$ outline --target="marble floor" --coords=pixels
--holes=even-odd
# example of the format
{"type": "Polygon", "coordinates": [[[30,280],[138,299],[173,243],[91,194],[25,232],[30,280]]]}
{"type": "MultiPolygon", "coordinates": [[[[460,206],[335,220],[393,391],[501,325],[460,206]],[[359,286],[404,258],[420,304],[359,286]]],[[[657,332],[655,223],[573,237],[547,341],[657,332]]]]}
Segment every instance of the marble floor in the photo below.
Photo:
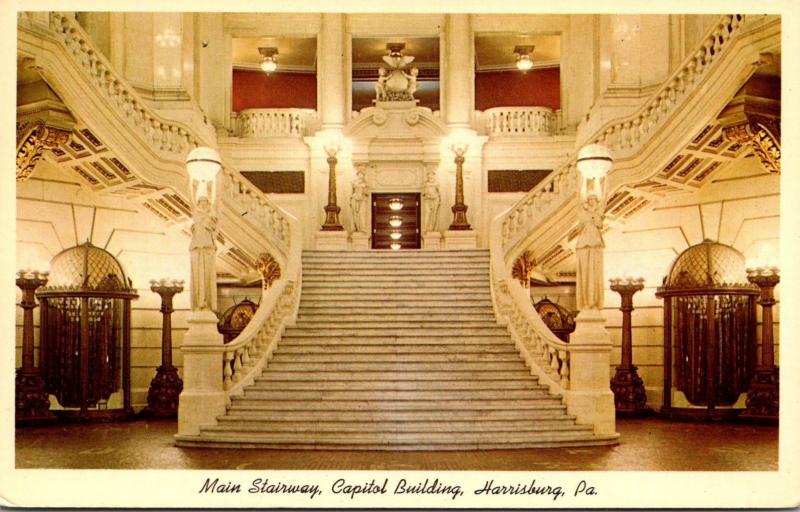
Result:
{"type": "Polygon", "coordinates": [[[731,471],[736,470],[763,471],[778,470],[778,428],[769,426],[721,423],[698,423],[667,421],[654,418],[618,419],[617,428],[621,435],[620,445],[608,447],[560,448],[455,452],[386,452],[208,449],[174,447],[172,439],[177,423],[169,420],[137,420],[123,423],[73,424],[17,428],[16,433],[16,468],[133,469],[282,469],[319,470],[326,469],[359,470],[545,470],[731,471]]]}

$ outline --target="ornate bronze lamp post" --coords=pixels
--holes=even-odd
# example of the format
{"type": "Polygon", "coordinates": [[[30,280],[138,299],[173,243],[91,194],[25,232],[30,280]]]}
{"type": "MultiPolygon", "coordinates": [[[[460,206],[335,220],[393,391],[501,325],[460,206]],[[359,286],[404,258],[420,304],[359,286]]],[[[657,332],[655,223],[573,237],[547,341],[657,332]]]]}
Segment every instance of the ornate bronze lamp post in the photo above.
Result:
{"type": "Polygon", "coordinates": [[[463,231],[471,229],[466,216],[468,208],[464,203],[463,166],[465,159],[464,155],[470,146],[466,143],[455,143],[450,145],[450,149],[455,154],[456,174],[455,203],[451,209],[453,213],[453,221],[449,227],[449,230],[458,230],[463,231]]]}
{"type": "Polygon", "coordinates": [[[158,367],[156,376],[152,379],[148,393],[148,412],[158,417],[176,417],[178,409],[179,396],[183,388],[183,383],[178,374],[178,370],[172,365],[172,339],[171,316],[173,309],[173,297],[183,290],[183,281],[162,279],[158,281],[152,280],[150,289],[161,297],[162,329],[162,365],[158,367]]]}
{"type": "Polygon", "coordinates": [[[48,273],[20,271],[16,280],[16,285],[22,290],[23,294],[20,304],[24,311],[23,328],[22,366],[16,372],[16,423],[56,419],[54,415],[49,411],[50,403],[46,386],[39,369],[34,362],[34,336],[33,309],[37,306],[34,293],[37,289],[47,283],[48,273]]]}
{"type": "Polygon", "coordinates": [[[779,413],[779,369],[774,363],[774,348],[772,307],[776,304],[773,291],[780,280],[778,267],[758,267],[747,269],[748,281],[758,286],[761,293],[759,303],[762,307],[762,351],[761,364],[756,368],[747,393],[746,410],[741,416],[746,418],[761,419],[777,421],[779,413]]]}
{"type": "Polygon", "coordinates": [[[632,336],[631,313],[634,309],[632,299],[633,295],[644,288],[644,278],[635,279],[628,277],[623,279],[619,278],[610,279],[610,289],[620,294],[621,298],[622,324],[621,357],[621,364],[616,367],[616,372],[611,381],[611,389],[614,393],[615,407],[618,415],[629,416],[640,415],[646,412],[646,394],[643,382],[637,372],[637,367],[632,364],[632,336]]]}
{"type": "Polygon", "coordinates": [[[326,215],[325,221],[321,228],[324,231],[341,231],[344,229],[339,220],[339,215],[341,208],[337,205],[336,182],[336,173],[337,155],[342,147],[337,141],[333,141],[326,144],[324,148],[328,156],[327,161],[329,168],[328,201],[324,208],[326,215]]]}

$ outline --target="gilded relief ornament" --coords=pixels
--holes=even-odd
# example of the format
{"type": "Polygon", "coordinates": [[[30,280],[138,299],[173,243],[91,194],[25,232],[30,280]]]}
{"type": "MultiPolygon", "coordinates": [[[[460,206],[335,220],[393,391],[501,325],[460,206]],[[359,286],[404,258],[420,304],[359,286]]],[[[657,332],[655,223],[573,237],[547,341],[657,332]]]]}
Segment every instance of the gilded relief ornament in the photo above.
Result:
{"type": "Polygon", "coordinates": [[[69,131],[47,126],[43,120],[17,122],[16,128],[17,134],[16,181],[23,181],[31,176],[35,167],[45,150],[52,149],[67,142],[70,135],[69,131]]]}
{"type": "Polygon", "coordinates": [[[260,254],[255,263],[256,269],[262,277],[262,285],[265,290],[272,285],[272,283],[281,277],[281,271],[279,263],[268,252],[260,254]]]}
{"type": "Polygon", "coordinates": [[[530,284],[530,277],[537,262],[530,251],[524,251],[514,262],[512,268],[512,277],[518,280],[524,288],[529,288],[530,284]]]}
{"type": "Polygon", "coordinates": [[[723,128],[724,134],[730,141],[744,145],[749,145],[764,167],[768,172],[780,173],[780,127],[779,120],[758,116],[753,116],[743,123],[723,128]]]}

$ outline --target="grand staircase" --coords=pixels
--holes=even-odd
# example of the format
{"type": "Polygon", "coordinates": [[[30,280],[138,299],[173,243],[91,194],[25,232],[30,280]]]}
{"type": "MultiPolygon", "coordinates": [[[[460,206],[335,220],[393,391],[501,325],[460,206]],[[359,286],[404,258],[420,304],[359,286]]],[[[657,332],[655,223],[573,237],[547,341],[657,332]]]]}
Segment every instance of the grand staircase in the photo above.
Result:
{"type": "Polygon", "coordinates": [[[200,436],[178,440],[179,445],[303,449],[454,450],[595,445],[616,443],[617,435],[594,436],[592,426],[577,425],[558,396],[551,395],[529,372],[505,329],[496,323],[490,299],[488,251],[405,251],[401,253],[375,252],[304,252],[303,257],[303,286],[297,325],[287,329],[266,369],[241,395],[232,397],[232,405],[216,426],[201,427],[200,436]]]}

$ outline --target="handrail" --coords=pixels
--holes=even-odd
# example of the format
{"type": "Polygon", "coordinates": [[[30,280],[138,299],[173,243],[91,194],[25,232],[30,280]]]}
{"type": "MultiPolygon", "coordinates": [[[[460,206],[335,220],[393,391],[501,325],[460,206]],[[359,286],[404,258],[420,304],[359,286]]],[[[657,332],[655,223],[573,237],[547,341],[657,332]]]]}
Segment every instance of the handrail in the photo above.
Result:
{"type": "Polygon", "coordinates": [[[552,136],[558,131],[560,122],[561,112],[547,107],[536,106],[528,107],[493,107],[484,111],[486,134],[491,137],[524,135],[525,136],[552,136]]]}
{"type": "Polygon", "coordinates": [[[253,108],[243,110],[237,113],[232,113],[231,117],[234,135],[243,138],[261,138],[278,136],[302,138],[306,132],[306,119],[313,115],[314,110],[299,108],[253,108]]]}
{"type": "MultiPolygon", "coordinates": [[[[241,392],[242,386],[253,379],[270,357],[284,325],[293,321],[297,314],[301,276],[302,231],[297,219],[276,205],[223,158],[223,169],[217,184],[221,210],[241,221],[240,208],[247,208],[251,225],[262,229],[257,233],[263,236],[264,250],[271,253],[282,268],[282,278],[263,291],[261,306],[248,327],[228,345],[215,347],[211,350],[219,353],[221,371],[220,376],[228,402],[232,393],[241,392]]],[[[153,151],[162,162],[168,162],[172,168],[182,168],[185,156],[192,147],[203,145],[213,146],[215,142],[214,128],[204,119],[199,136],[192,126],[166,119],[150,108],[137,93],[114,69],[102,53],[94,47],[90,38],[74,18],[57,12],[50,14],[49,26],[59,43],[95,89],[99,97],[105,98],[111,109],[146,142],[145,151],[153,151]]],[[[176,181],[173,176],[161,183],[157,183],[158,173],[149,173],[148,180],[152,183],[175,189],[176,181]]],[[[187,190],[175,190],[182,196],[187,190]]],[[[184,350],[191,351],[193,347],[185,346],[184,350]]]]}
{"type": "MultiPolygon", "coordinates": [[[[524,248],[522,244],[550,212],[543,211],[547,206],[563,208],[564,202],[575,197],[577,184],[576,154],[573,154],[568,160],[513,205],[492,220],[489,233],[492,298],[498,317],[508,324],[511,333],[530,366],[554,392],[562,393],[569,389],[570,361],[570,346],[558,339],[541,320],[521,285],[510,275],[511,264],[524,248]]],[[[725,15],[709,32],[696,52],[689,56],[684,62],[646,103],[631,115],[609,122],[598,130],[586,143],[606,144],[617,158],[622,152],[632,153],[641,148],[650,136],[658,131],[669,114],[692,92],[698,89],[701,79],[717,60],[744,23],[744,15],[725,15]]]]}

